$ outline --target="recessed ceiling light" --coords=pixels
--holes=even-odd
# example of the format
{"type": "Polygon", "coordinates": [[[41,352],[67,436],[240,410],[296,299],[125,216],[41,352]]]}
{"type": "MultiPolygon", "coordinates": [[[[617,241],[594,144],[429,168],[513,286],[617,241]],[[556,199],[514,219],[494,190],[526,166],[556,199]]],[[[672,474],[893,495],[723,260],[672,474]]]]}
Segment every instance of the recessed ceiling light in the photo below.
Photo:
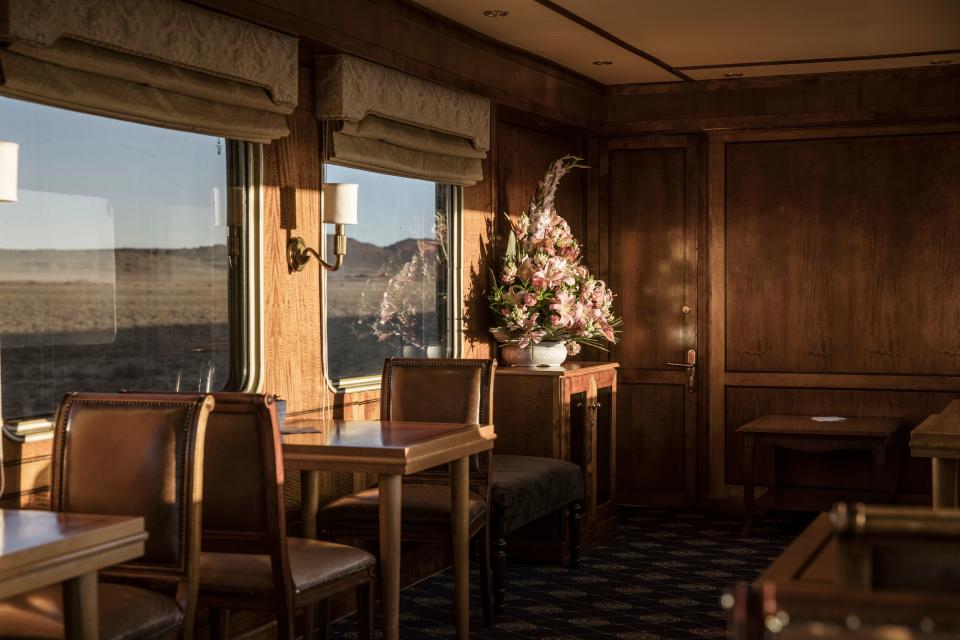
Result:
{"type": "Polygon", "coordinates": [[[507,16],[509,13],[508,11],[499,9],[491,9],[483,11],[483,15],[490,18],[499,18],[507,16]]]}
{"type": "Polygon", "coordinates": [[[743,77],[743,73],[739,72],[732,72],[728,73],[724,73],[724,77],[727,78],[738,78],[743,77]]]}
{"type": "Polygon", "coordinates": [[[949,59],[936,59],[938,60],[934,60],[930,61],[930,64],[935,65],[944,65],[949,64],[953,61],[949,59]]]}
{"type": "Polygon", "coordinates": [[[609,60],[597,60],[592,62],[592,64],[598,66],[608,66],[613,64],[613,62],[609,60]]]}

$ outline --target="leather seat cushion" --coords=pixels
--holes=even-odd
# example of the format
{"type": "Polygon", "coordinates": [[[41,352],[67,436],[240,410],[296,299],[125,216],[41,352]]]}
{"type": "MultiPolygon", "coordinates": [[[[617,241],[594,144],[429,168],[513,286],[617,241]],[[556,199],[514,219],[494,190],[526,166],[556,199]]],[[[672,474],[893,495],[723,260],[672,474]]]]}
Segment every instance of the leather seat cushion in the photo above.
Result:
{"type": "MultiPolygon", "coordinates": [[[[288,550],[292,577],[296,592],[300,593],[310,589],[368,569],[375,564],[374,556],[359,548],[324,541],[299,538],[288,538],[288,550]]],[[[273,586],[270,557],[265,555],[202,552],[200,560],[200,586],[201,598],[204,591],[217,592],[258,594],[272,592],[273,586]]]]}
{"type": "Polygon", "coordinates": [[[582,471],[578,465],[563,460],[539,457],[495,454],[493,458],[491,482],[491,532],[496,537],[502,537],[523,526],[583,498],[584,494],[582,471]]]}
{"type": "MultiPolygon", "coordinates": [[[[105,640],[126,640],[163,637],[175,632],[182,624],[183,614],[172,598],[164,594],[136,587],[118,584],[100,583],[98,592],[100,639],[105,640]]],[[[0,601],[0,637],[16,639],[60,639],[64,637],[62,618],[62,590],[60,585],[53,585],[0,601]]]]}
{"type": "MultiPolygon", "coordinates": [[[[432,529],[450,526],[451,512],[451,491],[448,485],[402,483],[402,509],[401,518],[404,525],[402,531],[406,534],[412,527],[423,525],[432,529]]],[[[326,528],[336,533],[342,528],[348,528],[352,526],[377,528],[379,521],[379,488],[373,488],[339,498],[322,507],[319,512],[319,520],[322,528],[326,528]]],[[[470,494],[469,519],[471,526],[485,514],[484,504],[478,496],[470,494]]]]}

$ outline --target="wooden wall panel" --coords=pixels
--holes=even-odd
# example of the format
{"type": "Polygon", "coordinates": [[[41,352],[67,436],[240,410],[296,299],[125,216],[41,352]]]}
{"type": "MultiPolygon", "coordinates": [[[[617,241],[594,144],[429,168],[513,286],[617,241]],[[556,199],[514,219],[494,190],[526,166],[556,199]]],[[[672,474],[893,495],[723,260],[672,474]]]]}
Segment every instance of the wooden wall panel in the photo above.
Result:
{"type": "Polygon", "coordinates": [[[618,385],[616,481],[618,502],[622,504],[656,504],[679,505],[684,503],[683,488],[686,481],[684,459],[688,453],[684,434],[686,391],[682,385],[622,384],[618,385]]]}
{"type": "Polygon", "coordinates": [[[754,371],[955,375],[960,373],[960,252],[960,181],[960,133],[732,143],[726,146],[726,284],[727,370],[754,371]]]}
{"type": "MultiPolygon", "coordinates": [[[[497,128],[497,219],[499,238],[505,238],[508,228],[502,214],[516,215],[526,210],[539,182],[552,162],[565,155],[573,154],[585,157],[587,150],[575,134],[571,137],[544,132],[510,122],[500,121],[497,128]]],[[[563,178],[558,191],[556,202],[557,211],[570,225],[572,231],[581,243],[585,243],[586,187],[586,170],[574,170],[563,178]]]]}

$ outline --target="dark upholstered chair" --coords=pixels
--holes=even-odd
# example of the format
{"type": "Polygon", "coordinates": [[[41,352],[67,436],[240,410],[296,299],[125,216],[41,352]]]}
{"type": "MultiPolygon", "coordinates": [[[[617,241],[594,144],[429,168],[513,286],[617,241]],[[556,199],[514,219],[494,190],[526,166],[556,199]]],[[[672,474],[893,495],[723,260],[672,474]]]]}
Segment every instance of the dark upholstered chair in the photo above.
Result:
{"type": "MultiPolygon", "coordinates": [[[[214,399],[198,394],[174,396],[151,394],[72,394],[65,397],[56,416],[52,479],[51,504],[53,511],[142,516],[148,533],[143,557],[101,572],[98,597],[100,637],[106,639],[192,637],[197,595],[204,434],[214,399]]],[[[0,602],[0,636],[17,638],[63,638],[61,590],[59,585],[31,592],[0,602]]]]}
{"type": "Polygon", "coordinates": [[[361,639],[370,639],[373,633],[372,596],[375,557],[360,549],[325,541],[286,537],[283,485],[284,474],[275,400],[272,396],[237,393],[215,393],[216,407],[209,420],[204,469],[203,536],[200,564],[200,606],[211,607],[211,637],[228,638],[229,609],[276,611],[279,639],[294,639],[294,610],[307,608],[345,589],[356,589],[361,639]]]}
{"type": "Polygon", "coordinates": [[[527,456],[496,454],[493,458],[493,472],[491,480],[491,532],[493,551],[494,600],[498,612],[503,608],[506,589],[506,560],[507,536],[521,527],[560,509],[568,509],[569,535],[569,555],[571,567],[576,568],[579,558],[579,525],[584,494],[582,471],[577,464],[557,459],[527,456]]]}
{"type": "MultiPolygon", "coordinates": [[[[387,420],[487,424],[492,420],[492,389],[496,364],[494,360],[392,358],[385,361],[381,385],[381,419],[387,420]]],[[[407,541],[428,541],[448,545],[452,542],[450,481],[448,468],[444,465],[404,478],[402,492],[402,540],[407,541]]],[[[479,546],[481,565],[481,595],[485,625],[490,623],[492,614],[490,585],[489,516],[491,453],[486,452],[471,459],[470,470],[469,535],[479,546]]],[[[319,529],[332,538],[358,538],[375,539],[378,535],[379,492],[376,487],[352,495],[340,497],[319,510],[319,529]]]]}

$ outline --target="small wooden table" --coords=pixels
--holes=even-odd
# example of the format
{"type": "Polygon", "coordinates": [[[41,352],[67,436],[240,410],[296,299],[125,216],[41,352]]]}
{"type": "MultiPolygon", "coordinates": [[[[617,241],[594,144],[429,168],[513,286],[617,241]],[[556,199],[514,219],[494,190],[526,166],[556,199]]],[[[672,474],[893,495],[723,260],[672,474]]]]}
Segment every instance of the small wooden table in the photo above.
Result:
{"type": "Polygon", "coordinates": [[[933,508],[960,508],[960,401],[953,401],[939,414],[931,415],[912,431],[910,439],[911,455],[915,457],[926,457],[932,459],[933,508]]]}
{"type": "MultiPolygon", "coordinates": [[[[784,415],[765,415],[738,428],[737,433],[741,434],[743,445],[742,467],[743,481],[744,521],[741,536],[748,537],[753,517],[755,496],[754,491],[756,464],[760,449],[765,446],[775,449],[780,448],[797,451],[822,452],[848,450],[865,450],[871,452],[876,476],[876,486],[878,497],[883,501],[890,501],[895,491],[896,470],[899,459],[896,435],[901,425],[900,418],[846,417],[843,421],[827,422],[816,421],[810,416],[784,415]],[[894,473],[889,477],[887,473],[888,467],[894,468],[894,473]]],[[[776,474],[774,470],[770,496],[776,501],[776,474]]]]}
{"type": "Polygon", "coordinates": [[[147,535],[142,517],[94,515],[25,510],[0,509],[0,600],[22,593],[57,583],[63,583],[63,618],[65,638],[95,640],[99,637],[97,570],[142,556],[147,535]]]}
{"type": "Polygon", "coordinates": [[[384,637],[388,640],[399,639],[400,550],[401,546],[401,477],[443,464],[450,463],[451,496],[457,636],[462,640],[469,639],[469,456],[492,449],[495,437],[493,425],[479,425],[415,422],[300,419],[287,421],[282,430],[284,463],[287,469],[306,471],[303,486],[303,537],[316,538],[316,522],[319,505],[320,471],[333,471],[378,474],[380,495],[379,506],[381,601],[384,623],[384,637]]]}

